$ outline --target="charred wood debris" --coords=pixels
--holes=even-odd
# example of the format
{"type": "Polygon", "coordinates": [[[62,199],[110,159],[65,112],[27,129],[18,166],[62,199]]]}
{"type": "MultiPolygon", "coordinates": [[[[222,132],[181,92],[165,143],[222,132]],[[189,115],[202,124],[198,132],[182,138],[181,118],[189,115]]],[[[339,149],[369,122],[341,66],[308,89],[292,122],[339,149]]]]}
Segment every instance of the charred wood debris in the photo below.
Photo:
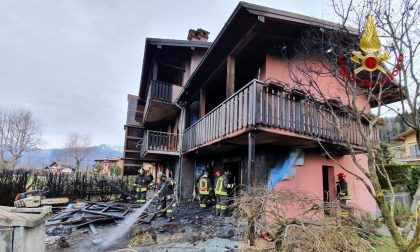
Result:
{"type": "MultiPolygon", "coordinates": [[[[175,220],[170,222],[165,218],[160,217],[158,207],[159,203],[157,199],[146,210],[123,238],[117,241],[111,248],[114,249],[123,248],[128,246],[137,247],[155,245],[159,243],[184,242],[189,243],[193,246],[201,242],[215,238],[228,239],[234,241],[240,241],[244,236],[246,225],[241,227],[235,222],[234,218],[230,217],[227,218],[215,216],[215,212],[213,208],[204,210],[200,209],[197,202],[183,202],[176,205],[175,212],[175,220]]],[[[102,243],[102,239],[113,226],[121,224],[126,217],[140,207],[140,204],[130,203],[124,203],[115,201],[105,202],[99,202],[88,201],[84,202],[78,202],[71,204],[64,208],[55,208],[56,213],[47,220],[46,224],[46,240],[47,246],[56,249],[64,249],[64,251],[75,251],[82,248],[87,249],[92,248],[96,248],[102,243]],[[78,244],[81,239],[89,240],[82,245],[78,244]]],[[[238,249],[233,246],[228,250],[235,251],[238,249]]]]}

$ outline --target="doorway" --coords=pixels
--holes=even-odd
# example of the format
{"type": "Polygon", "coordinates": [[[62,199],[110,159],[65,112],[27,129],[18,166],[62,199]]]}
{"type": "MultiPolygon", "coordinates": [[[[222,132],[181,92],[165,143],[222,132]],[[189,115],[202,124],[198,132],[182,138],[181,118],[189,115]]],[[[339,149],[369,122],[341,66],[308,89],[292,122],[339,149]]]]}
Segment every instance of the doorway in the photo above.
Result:
{"type": "Polygon", "coordinates": [[[324,212],[326,215],[330,215],[331,205],[330,203],[334,201],[335,199],[335,190],[334,171],[334,167],[332,166],[322,166],[323,192],[324,212]]]}
{"type": "Polygon", "coordinates": [[[241,170],[240,161],[234,161],[232,162],[225,162],[224,165],[224,171],[228,170],[232,173],[233,179],[233,183],[234,181],[235,185],[239,185],[242,184],[242,174],[241,170]]]}

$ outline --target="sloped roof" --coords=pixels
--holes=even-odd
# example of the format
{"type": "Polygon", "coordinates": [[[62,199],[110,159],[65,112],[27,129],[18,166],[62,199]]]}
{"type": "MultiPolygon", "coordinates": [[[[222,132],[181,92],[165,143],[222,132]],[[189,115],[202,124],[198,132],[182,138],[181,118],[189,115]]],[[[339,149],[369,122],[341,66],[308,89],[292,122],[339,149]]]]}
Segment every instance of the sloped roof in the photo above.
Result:
{"type": "Polygon", "coordinates": [[[396,141],[405,141],[406,137],[411,134],[415,132],[414,129],[410,128],[409,129],[400,134],[396,136],[391,140],[396,141]]]}
{"type": "MultiPolygon", "coordinates": [[[[186,83],[183,90],[177,98],[177,102],[182,106],[183,102],[188,100],[207,79],[220,64],[225,60],[228,55],[246,36],[255,25],[256,20],[263,22],[265,18],[278,21],[285,24],[282,29],[297,29],[297,27],[303,27],[310,26],[333,30],[342,31],[342,25],[328,21],[290,12],[252,4],[244,2],[240,2],[223,27],[211,46],[207,51],[197,67],[186,83]]],[[[383,102],[387,103],[391,103],[399,100],[399,87],[392,85],[389,91],[385,92],[383,102]]],[[[359,36],[358,31],[350,27],[345,27],[351,35],[359,36]]],[[[378,106],[373,101],[372,107],[378,106]]]]}

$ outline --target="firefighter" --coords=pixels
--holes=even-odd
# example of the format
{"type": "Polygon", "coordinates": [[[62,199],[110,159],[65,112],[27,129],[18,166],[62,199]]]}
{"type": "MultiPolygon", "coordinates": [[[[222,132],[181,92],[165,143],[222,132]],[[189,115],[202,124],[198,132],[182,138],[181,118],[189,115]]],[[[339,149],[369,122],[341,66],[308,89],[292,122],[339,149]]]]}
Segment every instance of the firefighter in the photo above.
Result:
{"type": "Polygon", "coordinates": [[[155,187],[154,178],[151,171],[149,170],[147,177],[147,178],[149,182],[149,189],[154,189],[155,187]]]}
{"type": "Polygon", "coordinates": [[[210,180],[208,177],[208,172],[204,171],[203,174],[200,178],[198,183],[198,187],[200,196],[200,208],[204,209],[207,208],[207,202],[209,201],[210,197],[210,193],[212,189],[210,180]]]}
{"type": "Polygon", "coordinates": [[[227,170],[228,171],[225,171],[223,175],[218,178],[217,181],[215,189],[215,193],[217,198],[216,209],[216,215],[225,216],[227,216],[229,213],[228,209],[229,201],[228,197],[232,191],[235,185],[231,182],[232,176],[231,172],[227,170]]]}
{"type": "Polygon", "coordinates": [[[175,199],[174,194],[174,188],[176,184],[176,182],[170,178],[167,178],[165,174],[161,172],[159,172],[157,176],[159,180],[158,186],[161,190],[159,194],[161,214],[160,216],[165,216],[168,218],[168,222],[173,220],[174,219],[173,214],[173,208],[175,199]]]}
{"type": "Polygon", "coordinates": [[[134,202],[143,204],[146,202],[146,198],[149,184],[150,182],[147,177],[145,172],[142,167],[141,169],[138,170],[139,174],[136,178],[135,182],[136,188],[136,201],[134,202]]]}
{"type": "Polygon", "coordinates": [[[347,202],[350,198],[347,181],[345,180],[345,176],[346,177],[344,173],[339,173],[337,174],[338,180],[336,183],[338,185],[336,186],[337,196],[340,202],[341,214],[342,217],[348,217],[349,214],[346,206],[347,202]]]}

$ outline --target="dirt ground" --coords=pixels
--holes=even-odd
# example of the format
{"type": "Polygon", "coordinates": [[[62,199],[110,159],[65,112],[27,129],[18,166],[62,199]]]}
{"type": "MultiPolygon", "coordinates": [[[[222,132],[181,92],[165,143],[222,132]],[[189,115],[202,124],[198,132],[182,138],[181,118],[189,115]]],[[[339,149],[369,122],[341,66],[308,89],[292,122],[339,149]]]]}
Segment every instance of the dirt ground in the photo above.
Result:
{"type": "MultiPolygon", "coordinates": [[[[233,217],[219,217],[215,215],[214,207],[204,210],[200,210],[198,202],[187,202],[178,204],[175,208],[174,221],[168,222],[166,218],[156,216],[150,223],[137,222],[123,238],[114,242],[111,247],[104,249],[94,243],[101,244],[103,240],[116,224],[112,223],[95,224],[97,233],[95,236],[88,226],[76,230],[69,234],[63,234],[55,236],[46,235],[47,251],[63,251],[67,252],[80,251],[178,251],[186,252],[187,251],[241,251],[247,247],[243,241],[246,228],[246,224],[235,221],[233,217]]],[[[153,202],[148,209],[149,212],[155,212],[158,202],[153,202]]]]}

